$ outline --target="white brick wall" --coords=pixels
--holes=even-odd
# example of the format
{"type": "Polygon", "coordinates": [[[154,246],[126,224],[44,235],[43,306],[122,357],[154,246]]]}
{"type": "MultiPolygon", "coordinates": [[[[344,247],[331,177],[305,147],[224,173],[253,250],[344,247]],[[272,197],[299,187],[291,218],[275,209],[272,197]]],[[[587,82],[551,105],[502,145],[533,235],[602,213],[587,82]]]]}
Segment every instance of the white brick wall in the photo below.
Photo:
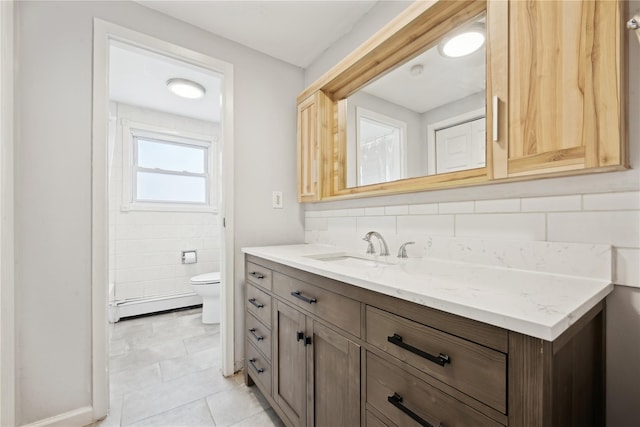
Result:
{"type": "Polygon", "coordinates": [[[118,120],[110,183],[109,242],[110,248],[109,267],[109,281],[115,284],[115,300],[164,295],[191,291],[188,279],[195,275],[219,270],[220,249],[219,218],[217,214],[193,212],[167,212],[121,211],[122,197],[122,140],[120,120],[124,119],[167,128],[209,135],[218,134],[218,128],[215,124],[176,116],[122,104],[115,104],[118,120]],[[197,250],[198,263],[185,265],[181,263],[181,250],[197,250]]]}
{"type": "MultiPolygon", "coordinates": [[[[614,246],[614,283],[629,286],[640,287],[640,191],[611,193],[469,201],[327,210],[306,211],[305,226],[307,243],[329,243],[364,251],[367,245],[360,240],[367,231],[374,230],[380,232],[389,244],[391,251],[395,251],[402,242],[411,240],[419,242],[430,236],[478,237],[515,240],[527,240],[592,243],[606,243],[614,246]]],[[[408,251],[416,256],[420,256],[420,245],[408,246],[408,251]]]]}

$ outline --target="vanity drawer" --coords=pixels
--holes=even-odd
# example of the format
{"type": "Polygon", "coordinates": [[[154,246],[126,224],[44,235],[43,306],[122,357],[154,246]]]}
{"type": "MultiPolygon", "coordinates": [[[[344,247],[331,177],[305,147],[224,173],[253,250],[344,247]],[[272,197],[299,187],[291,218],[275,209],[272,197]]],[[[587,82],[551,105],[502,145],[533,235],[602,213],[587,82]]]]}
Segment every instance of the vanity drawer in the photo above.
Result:
{"type": "Polygon", "coordinates": [[[267,359],[271,360],[271,329],[267,327],[260,322],[252,315],[248,313],[246,317],[246,339],[259,350],[260,350],[267,359]]]}
{"type": "Polygon", "coordinates": [[[304,310],[314,314],[323,320],[333,324],[357,337],[361,336],[360,313],[360,303],[354,300],[276,272],[274,272],[273,281],[274,294],[299,307],[304,310]]]}
{"type": "MultiPolygon", "coordinates": [[[[460,427],[464,426],[475,427],[500,427],[500,424],[461,402],[411,375],[403,370],[386,362],[374,354],[367,352],[367,374],[366,390],[367,408],[373,407],[398,426],[410,426],[417,425],[419,419],[427,422],[433,426],[460,427]]],[[[370,425],[381,425],[374,422],[370,425]]]]}
{"type": "Polygon", "coordinates": [[[249,342],[246,346],[246,366],[247,372],[254,381],[257,384],[264,394],[270,396],[272,392],[272,374],[271,363],[249,342]]]}
{"type": "Polygon", "coordinates": [[[246,262],[246,279],[251,282],[268,290],[272,290],[272,271],[268,269],[257,264],[250,262],[246,262]]]}
{"type": "Polygon", "coordinates": [[[502,353],[387,312],[368,306],[366,310],[366,341],[427,374],[506,414],[506,386],[507,370],[506,355],[502,353]]]}
{"type": "Polygon", "coordinates": [[[365,423],[366,427],[389,427],[386,423],[381,420],[371,412],[372,411],[367,410],[365,416],[366,423],[365,421],[365,423]]]}
{"type": "Polygon", "coordinates": [[[271,327],[272,301],[272,297],[268,294],[260,290],[256,287],[248,283],[247,284],[247,301],[246,303],[247,311],[268,326],[271,327]]]}

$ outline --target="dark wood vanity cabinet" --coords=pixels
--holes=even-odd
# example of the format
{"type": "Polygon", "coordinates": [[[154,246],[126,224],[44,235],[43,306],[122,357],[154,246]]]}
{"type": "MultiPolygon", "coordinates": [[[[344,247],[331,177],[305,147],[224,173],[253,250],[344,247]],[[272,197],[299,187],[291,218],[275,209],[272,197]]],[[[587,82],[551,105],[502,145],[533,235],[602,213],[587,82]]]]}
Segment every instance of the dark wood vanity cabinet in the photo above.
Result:
{"type": "Polygon", "coordinates": [[[246,255],[246,382],[257,385],[286,425],[295,426],[462,426],[575,427],[604,426],[604,303],[599,303],[553,342],[531,337],[326,278],[253,256],[246,255]]]}

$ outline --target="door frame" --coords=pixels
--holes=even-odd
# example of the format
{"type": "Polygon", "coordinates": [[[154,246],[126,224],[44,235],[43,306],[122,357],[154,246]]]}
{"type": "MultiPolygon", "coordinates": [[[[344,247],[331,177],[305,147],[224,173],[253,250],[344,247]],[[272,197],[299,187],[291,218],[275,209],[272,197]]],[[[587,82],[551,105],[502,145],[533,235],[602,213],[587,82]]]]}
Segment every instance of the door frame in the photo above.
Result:
{"type": "Polygon", "coordinates": [[[107,153],[109,40],[117,40],[153,51],[172,58],[223,74],[222,93],[222,114],[221,175],[222,179],[220,212],[222,241],[221,284],[221,322],[222,374],[228,376],[234,374],[234,215],[233,182],[234,138],[233,97],[234,77],[232,64],[168,42],[94,17],[93,34],[93,45],[92,166],[92,278],[92,399],[94,419],[99,419],[107,415],[109,404],[108,349],[108,173],[107,153]]]}
{"type": "Polygon", "coordinates": [[[0,264],[0,426],[15,426],[16,399],[15,394],[16,375],[15,370],[15,300],[14,269],[14,154],[14,40],[14,1],[0,1],[0,141],[2,141],[0,149],[0,264]]]}

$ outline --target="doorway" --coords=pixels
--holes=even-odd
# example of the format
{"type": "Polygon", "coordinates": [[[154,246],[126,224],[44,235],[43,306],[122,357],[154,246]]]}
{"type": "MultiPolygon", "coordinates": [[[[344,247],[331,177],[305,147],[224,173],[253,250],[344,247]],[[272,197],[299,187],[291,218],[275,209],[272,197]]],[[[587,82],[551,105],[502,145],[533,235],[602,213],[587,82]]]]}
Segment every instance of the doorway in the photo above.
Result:
{"type": "MultiPolygon", "coordinates": [[[[113,230],[109,226],[109,212],[125,215],[133,210],[139,213],[164,211],[169,212],[198,212],[215,216],[216,220],[210,226],[217,230],[220,242],[218,263],[212,262],[202,268],[220,268],[220,329],[222,374],[228,376],[234,373],[233,336],[233,174],[230,168],[233,163],[233,68],[231,64],[101,20],[95,19],[94,25],[93,139],[92,206],[93,405],[94,420],[107,414],[109,398],[107,320],[110,313],[113,320],[122,315],[113,304],[108,311],[108,301],[134,301],[133,314],[189,303],[184,281],[178,276],[151,290],[156,283],[147,284],[145,290],[130,286],[118,298],[114,278],[114,252],[110,250],[110,242],[114,242],[113,230]],[[187,68],[219,80],[218,111],[211,110],[211,123],[219,116],[216,126],[179,131],[166,124],[168,115],[155,115],[139,105],[134,107],[110,99],[110,66],[113,53],[125,54],[133,52],[168,63],[180,64],[187,68]],[[122,191],[112,199],[109,184],[117,159],[134,159],[132,164],[122,165],[122,179],[116,183],[122,191]],[[156,153],[163,151],[173,153],[180,151],[195,160],[191,166],[169,164],[156,153]],[[189,182],[189,193],[169,190],[180,182],[189,182]],[[145,150],[146,160],[140,160],[141,150],[145,150]],[[118,116],[118,110],[129,118],[118,116]],[[146,120],[131,120],[145,116],[146,120]],[[112,209],[118,199],[118,209],[112,209]],[[154,187],[153,181],[163,183],[154,187]],[[124,151],[116,153],[118,147],[124,151]]],[[[183,274],[200,273],[193,265],[183,267],[183,274]]],[[[194,258],[190,252],[186,257],[189,264],[194,258]]],[[[184,247],[185,253],[198,248],[184,247]]],[[[211,248],[204,245],[201,255],[211,248]]],[[[189,122],[197,125],[197,118],[189,122]]]]}

